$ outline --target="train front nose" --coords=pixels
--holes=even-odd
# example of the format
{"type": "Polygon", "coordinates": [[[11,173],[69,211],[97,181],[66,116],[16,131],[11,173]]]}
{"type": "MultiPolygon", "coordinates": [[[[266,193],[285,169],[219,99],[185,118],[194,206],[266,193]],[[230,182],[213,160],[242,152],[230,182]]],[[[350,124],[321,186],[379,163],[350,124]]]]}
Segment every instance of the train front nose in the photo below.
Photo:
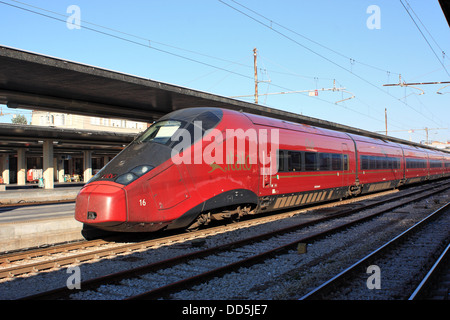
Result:
{"type": "Polygon", "coordinates": [[[118,225],[127,221],[127,208],[125,191],[120,187],[113,185],[91,183],[82,189],[78,195],[76,200],[75,219],[83,223],[97,227],[107,229],[118,225]]]}

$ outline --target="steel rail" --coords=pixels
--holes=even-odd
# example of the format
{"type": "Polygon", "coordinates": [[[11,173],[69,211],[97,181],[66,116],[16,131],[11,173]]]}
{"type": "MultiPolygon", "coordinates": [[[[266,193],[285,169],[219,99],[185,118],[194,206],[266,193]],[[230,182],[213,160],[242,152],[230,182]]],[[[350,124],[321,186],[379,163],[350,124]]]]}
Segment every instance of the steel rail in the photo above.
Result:
{"type": "MultiPolygon", "coordinates": [[[[205,237],[205,233],[210,234],[223,229],[223,225],[205,230],[201,230],[193,232],[173,235],[166,237],[144,241],[139,243],[125,244],[112,248],[102,249],[90,252],[78,254],[73,254],[68,257],[64,257],[31,263],[19,266],[13,266],[6,268],[0,268],[0,279],[8,277],[12,277],[29,272],[38,272],[49,268],[60,267],[73,263],[85,262],[91,259],[96,259],[129,251],[141,250],[152,246],[179,241],[181,239],[195,238],[197,235],[205,237]]],[[[100,246],[108,244],[108,241],[100,240],[86,241],[68,244],[42,249],[36,249],[28,251],[0,256],[0,264],[7,264],[16,261],[65,252],[79,250],[83,250],[90,247],[100,246]]],[[[366,205],[365,208],[367,209],[392,201],[403,198],[406,195],[396,195],[387,199],[375,201],[371,204],[366,205]]],[[[406,196],[411,196],[440,186],[433,185],[426,188],[410,192],[406,196]]],[[[345,210],[341,213],[341,217],[350,214],[362,209],[357,208],[350,210],[345,210]]],[[[334,217],[330,216],[325,218],[316,219],[316,222],[312,221],[311,223],[318,223],[334,217]]],[[[259,218],[263,221],[266,219],[272,220],[275,215],[259,218]]],[[[303,224],[300,228],[308,225],[303,224]]],[[[288,212],[295,212],[295,209],[288,212]]],[[[334,218],[340,217],[337,214],[334,218]]],[[[250,222],[241,222],[243,224],[250,222]]]]}
{"type": "Polygon", "coordinates": [[[74,200],[69,199],[65,200],[60,200],[44,201],[26,202],[12,203],[8,203],[4,204],[0,203],[0,209],[4,209],[21,207],[34,206],[38,206],[49,205],[58,204],[73,203],[77,202],[74,200]]]}
{"type": "Polygon", "coordinates": [[[17,261],[33,259],[34,258],[44,256],[76,250],[83,249],[91,247],[109,243],[108,241],[97,239],[99,240],[84,241],[55,246],[53,247],[43,248],[28,250],[21,252],[2,255],[0,257],[0,264],[9,264],[17,261]]]}
{"type": "MultiPolygon", "coordinates": [[[[300,228],[314,225],[322,222],[340,218],[357,212],[390,202],[392,198],[375,202],[368,205],[362,208],[344,209],[332,215],[316,219],[273,231],[249,238],[244,239],[207,249],[156,262],[148,265],[108,275],[94,279],[84,281],[79,285],[85,290],[98,286],[107,282],[119,281],[130,276],[128,274],[138,275],[143,274],[181,263],[185,261],[203,257],[211,254],[215,252],[226,251],[233,247],[238,247],[267,238],[292,231],[300,228]]],[[[74,293],[65,287],[57,289],[28,297],[25,299],[48,299],[54,297],[60,297],[74,293]]],[[[423,189],[419,191],[414,191],[413,194],[422,193],[423,189]]],[[[403,198],[400,196],[395,196],[394,199],[398,199],[403,198]]]]}
{"type": "Polygon", "coordinates": [[[414,232],[421,228],[432,219],[441,214],[449,208],[450,208],[450,202],[449,202],[409,228],[377,249],[372,252],[341,272],[300,298],[299,300],[306,300],[321,299],[322,295],[323,295],[334,286],[341,281],[342,281],[358,268],[359,268],[365,263],[377,256],[385,252],[390,249],[409,236],[414,232]]]}
{"type": "Polygon", "coordinates": [[[450,243],[436,261],[434,265],[432,266],[427,274],[408,299],[409,300],[416,300],[423,299],[426,295],[427,292],[433,281],[439,273],[441,268],[448,260],[450,256],[450,243]]]}
{"type": "MultiPolygon", "coordinates": [[[[302,223],[289,227],[277,230],[260,235],[211,248],[204,250],[198,251],[136,268],[108,275],[98,278],[82,282],[81,285],[83,291],[108,282],[113,282],[129,277],[129,274],[137,275],[146,273],[176,264],[191,259],[203,257],[219,251],[225,251],[232,247],[240,246],[274,236],[278,234],[290,232],[297,229],[333,219],[335,219],[377,206],[406,197],[403,195],[399,195],[384,200],[376,201],[362,208],[344,209],[344,210],[329,216],[302,223]]],[[[67,295],[73,293],[65,287],[27,297],[27,299],[46,299],[54,297],[67,295]]],[[[421,195],[413,199],[409,199],[401,202],[397,207],[401,207],[408,203],[416,201],[425,198],[449,188],[449,186],[441,186],[436,190],[423,194],[423,189],[409,193],[405,196],[409,197],[416,194],[421,193],[421,195]]],[[[390,208],[383,211],[393,210],[391,206],[390,208]]],[[[427,189],[437,189],[435,186],[427,189]]],[[[304,241],[303,238],[295,243],[304,241]]],[[[135,246],[142,246],[142,244],[135,244],[135,246]]]]}
{"type": "Polygon", "coordinates": [[[389,212],[405,205],[422,199],[428,197],[433,194],[438,193],[448,188],[448,186],[437,191],[434,191],[403,202],[390,208],[381,210],[359,219],[338,226],[324,231],[318,232],[312,235],[298,239],[292,242],[250,257],[200,274],[195,276],[178,281],[156,289],[131,297],[126,300],[158,299],[180,290],[222,275],[233,271],[239,268],[253,265],[293,248],[300,243],[311,242],[347,228],[359,223],[372,219],[387,212],[389,212]]]}

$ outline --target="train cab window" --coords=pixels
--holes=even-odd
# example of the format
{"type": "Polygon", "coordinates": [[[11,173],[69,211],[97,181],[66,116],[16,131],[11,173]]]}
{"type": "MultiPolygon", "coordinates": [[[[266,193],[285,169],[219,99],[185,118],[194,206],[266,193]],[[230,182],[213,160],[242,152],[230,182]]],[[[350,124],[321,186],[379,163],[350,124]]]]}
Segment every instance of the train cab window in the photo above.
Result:
{"type": "Polygon", "coordinates": [[[148,129],[142,135],[136,139],[136,143],[149,142],[154,142],[162,144],[166,144],[170,142],[170,139],[181,126],[183,124],[179,121],[171,120],[164,120],[154,124],[148,129]]]}
{"type": "Polygon", "coordinates": [[[344,170],[349,170],[349,166],[348,155],[343,155],[344,162],[343,164],[344,166],[344,170]]]}

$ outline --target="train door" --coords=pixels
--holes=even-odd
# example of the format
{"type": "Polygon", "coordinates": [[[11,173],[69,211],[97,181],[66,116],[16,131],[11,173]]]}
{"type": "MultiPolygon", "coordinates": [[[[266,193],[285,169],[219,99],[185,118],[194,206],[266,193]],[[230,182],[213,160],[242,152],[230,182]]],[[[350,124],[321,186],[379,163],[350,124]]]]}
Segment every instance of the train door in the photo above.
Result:
{"type": "Polygon", "coordinates": [[[342,172],[341,170],[342,176],[342,186],[346,186],[350,185],[349,165],[349,149],[347,143],[343,143],[341,144],[342,150],[342,172]]]}
{"type": "Polygon", "coordinates": [[[259,131],[259,137],[258,146],[259,152],[258,156],[260,165],[260,194],[268,194],[270,189],[270,193],[275,193],[277,187],[275,178],[278,170],[277,156],[279,145],[279,135],[278,129],[271,129],[269,130],[263,129],[259,131]]]}

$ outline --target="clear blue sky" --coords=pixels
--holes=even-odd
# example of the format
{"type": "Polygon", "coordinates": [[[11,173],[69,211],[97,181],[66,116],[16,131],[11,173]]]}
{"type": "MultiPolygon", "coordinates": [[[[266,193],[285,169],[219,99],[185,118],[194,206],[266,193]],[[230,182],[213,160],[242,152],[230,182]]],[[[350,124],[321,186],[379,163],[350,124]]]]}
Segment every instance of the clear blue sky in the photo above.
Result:
{"type": "MultiPolygon", "coordinates": [[[[410,129],[437,128],[450,128],[450,86],[435,94],[443,85],[419,86],[425,93],[419,96],[420,90],[408,87],[382,87],[387,83],[398,83],[400,73],[403,80],[409,82],[450,81],[450,76],[443,66],[450,72],[450,30],[437,0],[347,0],[343,1],[329,0],[310,1],[290,0],[271,1],[265,0],[223,0],[227,5],[218,0],[115,1],[95,0],[23,1],[2,0],[0,4],[0,44],[173,84],[225,96],[250,95],[254,93],[253,70],[253,47],[258,49],[259,80],[268,81],[259,83],[259,94],[267,93],[332,88],[334,78],[337,87],[344,86],[347,92],[319,91],[318,97],[311,97],[306,93],[260,96],[259,102],[271,107],[373,131],[384,130],[385,107],[388,111],[388,129],[391,135],[418,142],[425,139],[425,131],[405,132],[410,129]],[[80,9],[81,29],[69,29],[65,21],[75,12],[66,13],[70,5],[76,5],[80,9]],[[407,7],[434,50],[433,52],[401,3],[407,7]],[[366,13],[370,5],[375,5],[381,10],[366,13]],[[11,5],[37,12],[43,15],[9,6],[11,5]],[[370,29],[367,25],[368,19],[376,29],[370,29]],[[353,99],[335,103],[355,95],[353,99]],[[108,34],[94,32],[88,27],[108,34]]],[[[430,140],[450,141],[450,129],[430,131],[430,140]]],[[[10,122],[8,116],[2,116],[0,122],[10,122]]],[[[16,112],[3,106],[3,112],[16,112]]],[[[240,98],[252,102],[251,98],[240,98]]]]}

